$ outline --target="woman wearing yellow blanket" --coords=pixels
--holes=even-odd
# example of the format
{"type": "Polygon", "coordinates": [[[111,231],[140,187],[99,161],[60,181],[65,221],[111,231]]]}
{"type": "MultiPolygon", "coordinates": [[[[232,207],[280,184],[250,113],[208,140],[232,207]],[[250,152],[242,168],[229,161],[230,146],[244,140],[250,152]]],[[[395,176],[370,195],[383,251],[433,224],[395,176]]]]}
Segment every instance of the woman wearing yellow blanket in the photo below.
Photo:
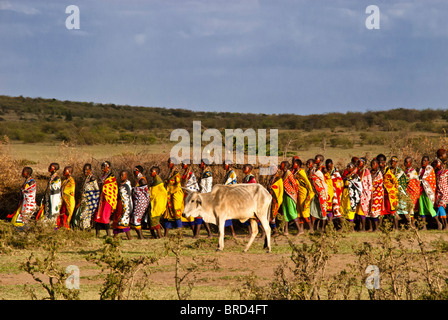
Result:
{"type": "Polygon", "coordinates": [[[302,167],[302,161],[296,157],[293,161],[293,167],[292,172],[297,182],[298,188],[297,211],[299,219],[299,232],[301,235],[304,231],[304,222],[308,223],[309,230],[312,232],[314,228],[313,227],[310,217],[310,210],[311,202],[315,195],[313,187],[307,176],[306,172],[302,167]]]}
{"type": "Polygon", "coordinates": [[[167,236],[169,229],[178,228],[182,228],[182,223],[181,218],[184,207],[184,193],[181,187],[181,178],[180,174],[176,168],[174,164],[174,159],[170,158],[167,163],[170,170],[167,178],[165,182],[167,193],[167,205],[166,210],[164,215],[163,226],[165,230],[164,236],[167,236]]]}
{"type": "Polygon", "coordinates": [[[160,171],[159,167],[153,166],[150,170],[150,174],[153,180],[149,188],[150,198],[151,202],[150,207],[150,231],[153,237],[157,239],[162,237],[161,230],[160,219],[167,209],[167,191],[162,180],[159,175],[160,171]]]}
{"type": "Polygon", "coordinates": [[[57,221],[57,229],[63,228],[70,229],[70,222],[74,211],[75,205],[75,182],[72,176],[71,177],[73,169],[70,165],[64,168],[63,173],[65,179],[62,184],[61,190],[62,196],[62,204],[57,221]]]}

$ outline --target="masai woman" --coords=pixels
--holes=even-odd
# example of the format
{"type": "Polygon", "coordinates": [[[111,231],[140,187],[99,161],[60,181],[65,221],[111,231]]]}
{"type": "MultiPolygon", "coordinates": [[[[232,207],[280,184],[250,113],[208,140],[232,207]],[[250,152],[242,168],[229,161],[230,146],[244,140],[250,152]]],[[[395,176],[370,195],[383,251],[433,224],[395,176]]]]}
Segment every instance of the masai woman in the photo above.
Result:
{"type": "MultiPolygon", "coordinates": [[[[283,173],[282,179],[283,181],[283,191],[284,189],[283,197],[283,201],[281,206],[284,217],[286,222],[285,225],[285,235],[289,234],[288,230],[288,226],[289,222],[293,221],[296,225],[298,230],[300,231],[300,225],[298,219],[297,207],[298,191],[298,186],[297,182],[292,173],[289,169],[290,165],[288,161],[284,161],[280,163],[280,168],[283,173]]],[[[299,235],[300,233],[296,234],[299,235]]]]}
{"type": "Polygon", "coordinates": [[[62,202],[61,193],[61,189],[62,183],[60,178],[57,172],[59,169],[59,163],[51,163],[49,166],[48,171],[50,175],[44,195],[41,206],[36,218],[38,220],[42,219],[52,224],[56,225],[56,220],[59,214],[62,202]]]}
{"type": "Polygon", "coordinates": [[[208,164],[210,162],[206,159],[202,159],[200,164],[200,168],[201,172],[199,182],[200,192],[203,193],[211,192],[213,184],[213,178],[211,170],[208,164]]]}
{"type": "Polygon", "coordinates": [[[412,157],[406,157],[404,161],[405,171],[408,181],[406,191],[407,194],[410,198],[411,204],[408,209],[411,216],[411,222],[414,217],[414,211],[418,206],[418,200],[421,193],[419,176],[417,171],[412,165],[413,161],[412,157]]]}
{"type": "Polygon", "coordinates": [[[356,173],[357,171],[355,165],[351,162],[347,164],[346,173],[344,180],[344,189],[341,198],[341,210],[343,215],[348,222],[354,223],[356,209],[361,200],[362,186],[361,181],[359,177],[356,173]]]}
{"type": "Polygon", "coordinates": [[[257,183],[256,179],[253,173],[252,174],[253,166],[250,164],[245,164],[243,167],[243,172],[245,175],[242,181],[242,183],[257,183]]]}
{"type": "Polygon", "coordinates": [[[282,204],[283,200],[283,181],[278,169],[277,165],[272,165],[270,168],[270,173],[271,175],[268,181],[267,189],[270,193],[272,197],[272,201],[270,211],[270,215],[269,220],[270,226],[273,231],[272,236],[278,235],[276,223],[276,218],[278,214],[279,209],[282,204]]]}
{"type": "Polygon", "coordinates": [[[386,161],[386,157],[382,154],[381,154],[376,157],[379,162],[379,166],[383,176],[384,200],[384,208],[383,215],[395,215],[398,203],[398,199],[397,195],[398,189],[398,182],[395,176],[387,165],[386,161]]]}
{"type": "Polygon", "coordinates": [[[299,221],[299,234],[304,233],[304,224],[305,222],[308,226],[311,233],[314,230],[312,222],[310,218],[310,210],[311,202],[315,195],[314,189],[308,177],[304,168],[301,160],[296,157],[293,161],[293,165],[292,172],[295,179],[297,183],[298,189],[297,206],[297,210],[299,221]]]}
{"type": "Polygon", "coordinates": [[[133,173],[136,180],[136,184],[133,189],[132,195],[133,199],[133,209],[130,221],[130,227],[135,230],[139,239],[143,239],[142,230],[142,220],[148,208],[150,202],[149,193],[149,189],[146,177],[143,174],[143,167],[139,165],[134,167],[133,173]]]}
{"type": "Polygon", "coordinates": [[[359,219],[360,225],[360,231],[365,231],[366,221],[366,216],[368,216],[368,212],[369,210],[372,191],[372,177],[370,171],[367,167],[367,160],[362,157],[358,159],[356,164],[357,168],[357,174],[361,181],[362,186],[362,190],[359,204],[357,205],[356,212],[356,218],[359,219]]]}
{"type": "MultiPolygon", "coordinates": [[[[324,175],[321,169],[323,167],[317,164],[314,170],[311,174],[311,181],[315,195],[311,203],[310,208],[310,213],[313,219],[318,220],[318,227],[320,222],[322,224],[321,228],[323,230],[325,223],[327,210],[328,192],[328,187],[326,183],[324,175]]],[[[321,160],[319,163],[323,165],[321,160]]]]}
{"type": "Polygon", "coordinates": [[[169,229],[180,228],[182,227],[182,223],[181,218],[184,207],[184,193],[181,187],[181,177],[179,172],[175,166],[174,159],[170,158],[167,163],[168,169],[169,167],[169,172],[165,182],[167,193],[167,208],[164,215],[163,225],[165,230],[165,236],[167,236],[169,229]]]}
{"type": "MultiPolygon", "coordinates": [[[[183,170],[184,170],[182,176],[181,181],[181,185],[184,190],[184,202],[189,192],[199,192],[199,185],[197,181],[196,177],[188,161],[183,161],[181,165],[183,170]]],[[[195,231],[200,229],[196,227],[198,223],[202,223],[202,218],[196,219],[193,217],[186,217],[183,214],[181,218],[183,227],[191,227],[194,236],[197,237],[199,233],[199,230],[197,235],[195,231]]]]}
{"type": "Polygon", "coordinates": [[[11,219],[11,223],[16,227],[21,228],[26,227],[30,219],[34,213],[37,207],[36,202],[36,183],[32,176],[33,171],[31,167],[24,167],[22,171],[22,176],[25,180],[21,187],[21,200],[17,209],[13,214],[6,217],[11,219]]]}
{"type": "Polygon", "coordinates": [[[120,172],[120,181],[118,191],[117,202],[117,206],[115,211],[113,215],[113,224],[112,222],[114,238],[118,236],[121,233],[125,233],[128,240],[131,240],[130,229],[130,219],[133,212],[133,208],[132,189],[131,183],[128,178],[128,172],[124,170],[120,172]]]}
{"type": "Polygon", "coordinates": [[[383,218],[387,217],[392,219],[393,224],[394,228],[398,228],[398,217],[396,217],[396,212],[398,204],[398,182],[395,176],[387,165],[386,160],[386,155],[381,154],[376,157],[379,162],[379,166],[383,176],[384,199],[383,206],[383,211],[380,217],[380,224],[383,218]]]}
{"type": "Polygon", "coordinates": [[[72,219],[73,225],[83,230],[89,230],[92,226],[92,218],[98,207],[100,195],[100,192],[97,180],[93,175],[92,171],[92,167],[90,163],[86,163],[83,168],[83,172],[85,179],[83,185],[81,198],[79,203],[75,211],[74,217],[72,219]]]}
{"type": "Polygon", "coordinates": [[[333,183],[334,195],[332,205],[332,211],[329,219],[338,219],[342,216],[341,212],[340,203],[343,190],[344,186],[344,182],[338,170],[334,166],[332,159],[327,159],[325,162],[327,171],[330,176],[333,183]]]}
{"type": "MultiPolygon", "coordinates": [[[[398,184],[398,191],[397,195],[398,199],[398,203],[396,213],[398,217],[404,216],[409,223],[411,221],[408,209],[412,207],[409,205],[410,199],[406,191],[408,186],[409,180],[404,170],[398,166],[398,159],[396,156],[392,156],[389,163],[391,172],[393,173],[397,180],[398,184]]],[[[396,229],[398,229],[398,225],[395,225],[396,229]]],[[[398,219],[396,219],[396,223],[398,223],[398,219]]]]}
{"type": "Polygon", "coordinates": [[[322,173],[324,174],[325,182],[326,182],[328,195],[326,207],[326,215],[328,222],[332,222],[332,218],[333,214],[332,213],[333,207],[333,203],[335,196],[333,182],[329,173],[326,167],[322,167],[322,173]]]}
{"type": "Polygon", "coordinates": [[[111,237],[110,230],[110,219],[117,206],[118,189],[118,185],[115,177],[111,169],[111,163],[108,161],[104,161],[101,166],[102,171],[101,182],[102,183],[99,207],[95,215],[94,222],[95,222],[96,236],[98,237],[101,230],[106,230],[107,235],[111,237]]]}
{"type": "Polygon", "coordinates": [[[384,193],[383,186],[383,178],[381,170],[379,168],[379,162],[376,158],[371,161],[371,170],[370,168],[372,179],[372,193],[369,211],[368,214],[368,220],[370,225],[368,231],[377,231],[379,223],[379,218],[383,210],[383,197],[384,193]]]}
{"type": "Polygon", "coordinates": [[[63,228],[70,229],[71,220],[75,207],[75,181],[72,176],[72,172],[73,170],[71,166],[66,166],[63,171],[63,175],[65,178],[63,182],[61,187],[62,195],[62,203],[59,215],[57,219],[57,228],[63,228]]]}
{"type": "Polygon", "coordinates": [[[435,170],[436,174],[436,192],[435,209],[437,209],[437,216],[438,229],[440,230],[444,229],[444,230],[448,229],[447,223],[446,212],[446,207],[448,203],[448,169],[446,169],[442,162],[439,158],[435,158],[433,166],[435,170]]]}
{"type": "Polygon", "coordinates": [[[422,229],[426,231],[426,215],[430,216],[437,219],[437,214],[434,208],[436,193],[436,178],[435,173],[433,167],[429,163],[429,156],[423,156],[421,162],[421,167],[419,171],[420,184],[421,194],[418,200],[419,211],[418,212],[419,217],[422,219],[423,223],[422,229]]]}
{"type": "Polygon", "coordinates": [[[152,179],[152,182],[149,188],[150,200],[151,200],[149,220],[150,222],[150,231],[152,235],[155,239],[162,237],[160,219],[164,214],[167,209],[167,192],[162,179],[159,177],[160,169],[157,165],[150,168],[150,175],[152,179]]]}

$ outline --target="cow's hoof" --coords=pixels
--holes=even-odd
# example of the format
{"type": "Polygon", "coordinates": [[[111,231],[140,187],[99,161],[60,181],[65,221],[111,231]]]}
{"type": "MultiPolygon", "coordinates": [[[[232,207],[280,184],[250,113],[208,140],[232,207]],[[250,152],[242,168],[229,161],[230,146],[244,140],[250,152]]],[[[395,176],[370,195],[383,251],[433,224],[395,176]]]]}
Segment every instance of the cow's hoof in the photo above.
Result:
{"type": "Polygon", "coordinates": [[[224,250],[219,248],[218,248],[217,247],[216,252],[222,252],[224,250]]]}

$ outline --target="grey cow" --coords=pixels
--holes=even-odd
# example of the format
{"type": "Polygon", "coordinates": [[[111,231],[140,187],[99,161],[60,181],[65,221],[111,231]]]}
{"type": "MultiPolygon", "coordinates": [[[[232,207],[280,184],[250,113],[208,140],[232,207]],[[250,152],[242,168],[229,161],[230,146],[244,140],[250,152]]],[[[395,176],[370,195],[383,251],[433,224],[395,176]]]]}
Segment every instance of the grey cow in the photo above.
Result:
{"type": "Polygon", "coordinates": [[[236,219],[244,222],[250,219],[252,232],[249,241],[244,250],[245,253],[250,247],[258,233],[257,218],[266,232],[265,247],[269,253],[271,250],[270,239],[271,231],[269,223],[270,208],[272,197],[268,191],[261,185],[257,183],[255,184],[215,185],[210,193],[189,192],[185,200],[184,215],[187,217],[202,217],[205,222],[217,225],[219,229],[219,241],[217,250],[222,251],[224,248],[224,227],[226,219],[236,219]]]}

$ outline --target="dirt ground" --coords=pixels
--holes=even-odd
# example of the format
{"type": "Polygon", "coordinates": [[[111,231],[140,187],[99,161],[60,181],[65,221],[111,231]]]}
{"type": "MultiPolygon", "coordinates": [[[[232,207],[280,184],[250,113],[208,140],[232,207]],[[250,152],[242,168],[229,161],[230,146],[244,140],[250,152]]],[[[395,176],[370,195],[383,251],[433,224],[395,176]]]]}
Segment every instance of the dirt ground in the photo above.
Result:
{"type": "MultiPolygon", "coordinates": [[[[249,236],[243,232],[238,233],[236,239],[226,234],[225,243],[225,248],[223,252],[216,252],[217,240],[217,234],[209,240],[204,231],[198,239],[194,239],[187,231],[183,239],[185,248],[182,252],[179,271],[181,275],[187,274],[187,267],[194,265],[194,273],[188,274],[183,284],[184,288],[189,282],[194,287],[191,293],[190,299],[216,299],[220,300],[233,299],[241,299],[238,292],[251,275],[255,276],[258,285],[266,285],[274,280],[277,268],[284,263],[291,265],[291,248],[288,242],[288,237],[283,235],[273,238],[271,253],[266,253],[263,247],[263,240],[259,235],[250,249],[246,254],[242,252],[249,236]]],[[[92,248],[68,248],[59,253],[58,261],[61,266],[76,265],[80,271],[80,285],[81,291],[80,298],[84,300],[97,300],[99,296],[98,292],[104,281],[101,268],[94,263],[86,260],[86,255],[101,247],[103,239],[94,239],[92,243],[92,248]]],[[[28,250],[19,250],[13,252],[6,257],[2,256],[0,263],[0,299],[30,299],[29,295],[24,292],[25,285],[35,288],[37,292],[43,292],[41,287],[30,275],[19,269],[18,265],[24,262],[32,252],[28,250]]],[[[170,255],[160,258],[155,265],[150,266],[151,271],[147,279],[149,283],[150,292],[146,297],[150,299],[177,299],[175,287],[175,256],[170,255]]],[[[376,241],[378,235],[374,233],[366,233],[354,232],[342,240],[339,252],[331,255],[326,268],[326,275],[331,277],[348,268],[349,264],[356,264],[356,257],[353,250],[359,243],[376,241]]],[[[122,241],[121,250],[126,256],[135,257],[152,253],[162,249],[168,239],[150,239],[149,231],[144,230],[144,240],[135,239],[122,241]]],[[[432,230],[421,233],[428,246],[438,238],[448,242],[448,231],[443,231],[432,230]]],[[[289,238],[295,245],[308,241],[306,236],[295,236],[292,231],[289,238]]],[[[44,255],[45,252],[35,253],[44,255]]]]}

